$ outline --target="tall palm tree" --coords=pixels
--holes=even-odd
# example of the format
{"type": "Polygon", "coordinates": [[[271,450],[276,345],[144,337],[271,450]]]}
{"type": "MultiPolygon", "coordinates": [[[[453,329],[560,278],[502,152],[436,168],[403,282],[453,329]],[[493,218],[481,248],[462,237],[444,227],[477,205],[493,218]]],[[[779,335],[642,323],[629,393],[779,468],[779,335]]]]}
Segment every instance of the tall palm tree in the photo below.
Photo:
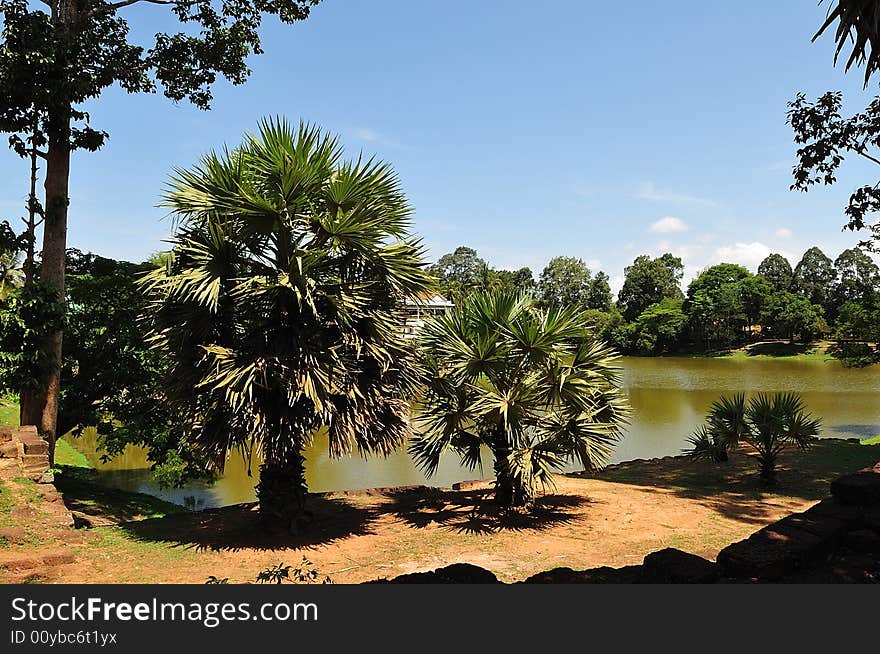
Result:
{"type": "Polygon", "coordinates": [[[166,353],[171,366],[167,382],[169,396],[185,422],[191,445],[221,469],[230,449],[262,455],[257,493],[262,516],[297,531],[306,521],[306,488],[303,451],[318,428],[327,427],[330,455],[388,453],[405,442],[410,434],[408,398],[417,379],[399,323],[397,299],[418,294],[429,288],[420,244],[408,235],[411,210],[391,167],[375,160],[344,161],[337,139],[303,123],[296,130],[283,120],[267,120],[236,149],[209,154],[194,169],[177,171],[164,197],[178,224],[168,259],[144,281],[152,297],[153,345],[166,353]]]}
{"type": "Polygon", "coordinates": [[[480,465],[481,448],[488,448],[494,457],[495,501],[504,506],[526,506],[533,501],[538,485],[553,486],[552,472],[561,470],[568,461],[578,460],[585,469],[597,469],[607,464],[630,411],[619,386],[619,372],[615,365],[616,354],[605,345],[592,340],[590,328],[582,312],[572,307],[539,309],[531,297],[496,291],[472,295],[446,314],[428,323],[420,337],[420,347],[426,373],[419,432],[409,448],[416,461],[430,475],[436,471],[443,451],[454,450],[471,469],[480,465]]]}
{"type": "Polygon", "coordinates": [[[723,396],[713,404],[707,416],[706,425],[697,430],[689,440],[691,447],[687,452],[695,458],[714,462],[727,461],[727,452],[744,443],[752,446],[762,481],[771,485],[776,483],[776,466],[778,457],[788,446],[803,450],[808,448],[821,429],[821,421],[808,414],[799,395],[788,392],[772,394],[758,393],[746,402],[745,395],[741,393],[729,397],[723,396]]]}

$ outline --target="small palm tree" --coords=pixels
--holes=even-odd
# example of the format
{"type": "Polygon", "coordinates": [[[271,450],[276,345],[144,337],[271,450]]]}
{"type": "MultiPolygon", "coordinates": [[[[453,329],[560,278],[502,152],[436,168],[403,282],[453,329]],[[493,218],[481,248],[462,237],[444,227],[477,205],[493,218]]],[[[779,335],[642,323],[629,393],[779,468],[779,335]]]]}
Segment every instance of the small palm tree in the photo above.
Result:
{"type": "Polygon", "coordinates": [[[755,452],[752,456],[757,460],[761,478],[765,483],[772,484],[776,483],[776,465],[779,454],[789,446],[804,450],[810,446],[821,430],[821,421],[808,414],[799,395],[789,392],[770,395],[765,393],[756,394],[746,402],[745,395],[740,393],[730,397],[723,396],[712,405],[705,425],[699,428],[689,440],[692,447],[685,452],[697,459],[715,462],[726,461],[728,452],[744,442],[753,447],[755,452]]]}
{"type": "Polygon", "coordinates": [[[627,421],[629,409],[619,385],[619,372],[615,365],[616,354],[605,345],[594,341],[583,313],[574,307],[538,309],[531,297],[497,291],[472,295],[446,314],[428,323],[420,336],[420,349],[426,373],[418,435],[409,448],[417,463],[430,475],[437,470],[442,453],[450,449],[458,453],[463,463],[472,469],[480,465],[482,448],[489,448],[494,458],[495,500],[504,507],[529,505],[535,497],[537,484],[553,487],[552,472],[562,470],[567,462],[577,459],[585,469],[597,469],[606,465],[627,421]]]}
{"type": "Polygon", "coordinates": [[[408,236],[410,208],[391,167],[375,160],[344,162],[336,139],[307,124],[293,130],[284,120],[267,121],[237,149],[205,157],[197,169],[177,172],[164,198],[177,220],[172,251],[144,283],[153,297],[153,345],[166,354],[171,367],[166,384],[169,398],[184,422],[191,446],[221,469],[231,449],[262,455],[257,493],[262,516],[296,530],[304,523],[306,488],[303,451],[318,428],[328,429],[330,455],[389,453],[410,437],[409,400],[416,381],[410,347],[401,336],[397,300],[426,291],[429,284],[419,243],[408,236]]]}

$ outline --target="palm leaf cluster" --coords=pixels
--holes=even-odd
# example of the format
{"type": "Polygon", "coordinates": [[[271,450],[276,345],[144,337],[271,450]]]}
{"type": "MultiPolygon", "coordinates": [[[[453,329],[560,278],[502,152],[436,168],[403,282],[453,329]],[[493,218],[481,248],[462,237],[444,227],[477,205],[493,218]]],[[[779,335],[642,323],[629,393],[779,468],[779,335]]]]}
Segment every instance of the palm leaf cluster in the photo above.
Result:
{"type": "Polygon", "coordinates": [[[388,453],[405,442],[410,433],[407,398],[417,380],[408,347],[401,336],[397,308],[398,299],[425,291],[428,284],[419,243],[408,235],[411,210],[391,167],[375,160],[344,161],[338,140],[305,123],[295,129],[283,120],[268,120],[238,148],[208,155],[193,169],[176,171],[164,198],[177,223],[170,258],[144,282],[152,298],[152,341],[170,360],[169,395],[186,422],[191,444],[221,469],[230,449],[263,456],[260,501],[265,510],[270,495],[290,491],[287,479],[295,477],[293,491],[304,491],[302,452],[318,428],[328,428],[330,455],[388,453]]]}
{"type": "Polygon", "coordinates": [[[426,373],[418,430],[409,450],[428,475],[436,471],[443,451],[454,450],[470,469],[480,466],[482,448],[488,448],[493,453],[496,482],[496,500],[505,505],[529,504],[538,485],[553,486],[552,474],[576,459],[584,469],[599,469],[609,461],[630,412],[619,385],[619,370],[615,364],[617,355],[607,346],[592,339],[590,326],[581,311],[573,307],[538,308],[530,297],[497,291],[472,295],[448,313],[428,323],[420,336],[420,352],[426,373]]]}
{"type": "Polygon", "coordinates": [[[807,449],[821,430],[821,421],[808,413],[799,394],[788,392],[770,394],[760,392],[747,400],[742,392],[731,396],[723,396],[713,404],[706,418],[706,424],[699,428],[689,440],[691,446],[686,452],[696,459],[716,462],[726,461],[728,452],[743,443],[750,445],[755,452],[751,455],[757,460],[762,479],[770,484],[776,481],[776,463],[780,454],[787,448],[807,449]]]}
{"type": "Polygon", "coordinates": [[[845,65],[847,71],[854,65],[865,65],[865,87],[873,73],[880,69],[880,3],[875,0],[831,0],[826,19],[813,38],[814,41],[837,21],[834,37],[836,44],[834,61],[836,65],[840,55],[848,43],[851,44],[851,50],[845,65]]]}

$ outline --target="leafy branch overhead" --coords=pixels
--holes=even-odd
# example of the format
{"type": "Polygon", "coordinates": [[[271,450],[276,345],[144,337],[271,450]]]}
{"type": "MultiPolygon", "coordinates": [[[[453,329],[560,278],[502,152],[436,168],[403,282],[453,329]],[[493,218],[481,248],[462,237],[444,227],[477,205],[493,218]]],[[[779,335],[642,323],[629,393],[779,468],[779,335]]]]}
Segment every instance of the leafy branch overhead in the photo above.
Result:
{"type": "MultiPolygon", "coordinates": [[[[789,105],[787,120],[794,130],[796,143],[802,145],[797,151],[797,162],[793,170],[794,183],[790,186],[792,190],[807,191],[810,187],[818,184],[831,185],[836,182],[836,175],[847,154],[857,155],[875,164],[880,164],[880,97],[874,99],[865,110],[846,118],[841,115],[842,93],[828,91],[814,102],[808,101],[804,94],[800,94],[789,105]]],[[[861,246],[874,248],[880,233],[880,222],[871,222],[873,214],[880,210],[880,182],[860,186],[851,194],[845,213],[848,219],[846,228],[854,231],[869,230],[871,235],[861,246]]]]}
{"type": "MultiPolygon", "coordinates": [[[[265,16],[274,16],[286,24],[303,20],[320,0],[132,0],[114,3],[97,0],[45,0],[44,7],[35,7],[26,0],[0,0],[3,28],[0,50],[0,93],[6,100],[0,108],[0,130],[13,134],[33,134],[35,122],[39,125],[38,145],[45,145],[47,136],[59,128],[66,117],[77,121],[69,136],[72,149],[97,150],[109,135],[91,125],[89,116],[80,106],[116,83],[128,93],[153,93],[159,91],[175,102],[187,100],[201,109],[211,108],[213,84],[221,77],[236,85],[244,83],[251,72],[247,64],[250,55],[263,53],[259,30],[265,16]],[[185,29],[174,32],[158,32],[150,43],[131,43],[126,9],[137,4],[151,6],[185,29]]],[[[11,143],[21,149],[20,136],[11,143]]]]}

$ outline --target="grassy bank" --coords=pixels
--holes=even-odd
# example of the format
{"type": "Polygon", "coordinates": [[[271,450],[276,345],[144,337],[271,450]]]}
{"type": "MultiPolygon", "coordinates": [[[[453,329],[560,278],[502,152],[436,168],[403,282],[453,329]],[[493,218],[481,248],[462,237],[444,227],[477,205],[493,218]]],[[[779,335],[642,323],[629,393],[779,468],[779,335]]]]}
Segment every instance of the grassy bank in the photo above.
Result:
{"type": "Polygon", "coordinates": [[[14,397],[4,397],[0,396],[0,426],[15,427],[19,426],[19,406],[14,397]]]}
{"type": "Polygon", "coordinates": [[[776,360],[780,359],[822,363],[839,360],[834,356],[835,343],[828,341],[820,341],[812,343],[792,343],[774,340],[757,342],[738,348],[715,351],[677,355],[689,358],[706,358],[734,360],[747,360],[751,359],[764,360],[776,360]]]}

